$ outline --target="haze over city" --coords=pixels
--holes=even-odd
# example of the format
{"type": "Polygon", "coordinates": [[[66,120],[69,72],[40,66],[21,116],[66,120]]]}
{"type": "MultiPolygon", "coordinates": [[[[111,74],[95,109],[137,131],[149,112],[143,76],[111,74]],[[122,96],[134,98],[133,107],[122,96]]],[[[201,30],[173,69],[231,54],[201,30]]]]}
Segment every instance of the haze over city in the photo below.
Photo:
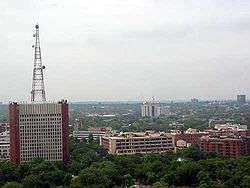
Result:
{"type": "Polygon", "coordinates": [[[160,100],[173,100],[184,99],[188,100],[193,97],[201,99],[234,99],[237,94],[241,93],[249,95],[250,73],[249,63],[250,57],[249,51],[250,45],[250,2],[246,1],[205,0],[201,1],[182,1],[134,0],[120,1],[114,0],[100,1],[94,0],[88,1],[76,0],[72,1],[60,0],[26,1],[10,0],[0,2],[0,46],[1,50],[0,57],[0,87],[0,101],[29,101],[32,81],[32,73],[34,52],[31,47],[34,43],[33,33],[35,24],[39,22],[43,63],[46,67],[44,74],[45,78],[46,92],[48,100],[57,100],[65,97],[71,101],[108,100],[140,100],[154,96],[160,100]]]}

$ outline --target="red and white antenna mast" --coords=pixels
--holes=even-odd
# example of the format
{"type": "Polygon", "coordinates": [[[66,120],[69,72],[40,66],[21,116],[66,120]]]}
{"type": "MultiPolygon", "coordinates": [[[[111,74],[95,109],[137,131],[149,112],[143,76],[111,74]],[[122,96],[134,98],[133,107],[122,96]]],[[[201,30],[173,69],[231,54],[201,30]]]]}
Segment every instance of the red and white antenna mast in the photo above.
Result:
{"type": "Polygon", "coordinates": [[[38,23],[35,27],[36,29],[36,33],[32,36],[36,38],[35,43],[35,45],[31,46],[35,49],[34,54],[34,59],[33,78],[31,95],[31,102],[44,102],[46,101],[45,92],[44,80],[43,73],[43,69],[45,69],[45,66],[42,65],[41,52],[39,36],[39,26],[38,23]]]}

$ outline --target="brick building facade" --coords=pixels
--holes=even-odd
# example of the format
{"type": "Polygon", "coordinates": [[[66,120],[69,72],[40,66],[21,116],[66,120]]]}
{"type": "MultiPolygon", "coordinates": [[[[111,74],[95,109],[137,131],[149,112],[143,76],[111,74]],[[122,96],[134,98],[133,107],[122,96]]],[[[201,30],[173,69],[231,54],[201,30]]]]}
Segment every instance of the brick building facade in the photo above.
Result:
{"type": "Polygon", "coordinates": [[[177,142],[181,140],[186,142],[189,145],[199,145],[200,141],[200,139],[203,135],[204,136],[209,134],[207,133],[200,132],[202,133],[196,132],[198,133],[184,133],[176,134],[174,135],[175,145],[177,145],[177,142]]]}
{"type": "Polygon", "coordinates": [[[239,137],[241,136],[228,137],[224,136],[216,137],[203,136],[201,139],[200,146],[201,151],[205,152],[206,153],[214,153],[219,154],[219,155],[228,157],[231,159],[235,159],[240,156],[243,155],[249,155],[250,153],[250,138],[248,137],[239,137]]]}
{"type": "Polygon", "coordinates": [[[67,162],[69,159],[69,126],[68,106],[67,101],[63,101],[56,103],[41,103],[23,104],[11,103],[9,106],[9,113],[10,135],[10,160],[14,163],[18,164],[23,162],[27,162],[37,157],[42,158],[49,161],[62,161],[67,162]]]}

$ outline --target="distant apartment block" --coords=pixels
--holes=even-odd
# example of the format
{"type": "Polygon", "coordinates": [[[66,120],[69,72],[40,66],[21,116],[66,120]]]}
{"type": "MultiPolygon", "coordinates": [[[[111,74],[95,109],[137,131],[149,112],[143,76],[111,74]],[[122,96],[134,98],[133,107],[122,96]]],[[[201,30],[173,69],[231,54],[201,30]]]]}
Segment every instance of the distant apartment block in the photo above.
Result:
{"type": "Polygon", "coordinates": [[[77,140],[88,139],[90,135],[92,135],[94,140],[96,140],[100,138],[100,137],[105,135],[111,131],[111,128],[91,128],[87,130],[74,130],[72,135],[73,137],[79,139],[77,140]]]}
{"type": "Polygon", "coordinates": [[[10,138],[9,131],[5,131],[5,132],[0,133],[0,160],[9,160],[10,154],[10,138]]]}
{"type": "Polygon", "coordinates": [[[193,103],[198,103],[200,101],[196,98],[192,98],[191,101],[193,103]]]}
{"type": "Polygon", "coordinates": [[[159,104],[159,102],[151,101],[149,102],[143,102],[141,106],[141,116],[144,117],[156,118],[160,116],[161,112],[160,102],[159,104]]]}
{"type": "Polygon", "coordinates": [[[237,95],[237,103],[242,104],[246,103],[246,95],[237,95]]]}
{"type": "Polygon", "coordinates": [[[247,125],[236,124],[232,124],[226,123],[228,124],[216,124],[214,127],[214,129],[219,130],[225,130],[229,129],[235,131],[243,131],[247,130],[247,125]]]}
{"type": "Polygon", "coordinates": [[[139,132],[135,133],[121,133],[118,135],[109,136],[105,136],[101,137],[100,143],[103,147],[107,149],[110,154],[121,155],[140,154],[159,153],[174,152],[174,140],[172,135],[164,133],[144,132],[139,132]]]}
{"type": "Polygon", "coordinates": [[[63,100],[57,103],[36,103],[26,104],[10,103],[9,108],[10,137],[10,159],[12,162],[17,164],[30,161],[35,158],[42,158],[49,161],[63,161],[65,162],[69,160],[69,138],[68,140],[69,132],[69,127],[68,106],[67,101],[63,100]]]}
{"type": "Polygon", "coordinates": [[[218,118],[214,119],[209,119],[209,127],[213,127],[217,124],[225,124],[229,123],[230,124],[234,124],[235,121],[232,119],[218,118]]]}
{"type": "Polygon", "coordinates": [[[0,133],[7,131],[9,131],[9,124],[7,123],[0,123],[0,133]]]}
{"type": "Polygon", "coordinates": [[[173,122],[169,124],[169,127],[174,128],[174,130],[170,130],[177,133],[177,131],[178,133],[180,128],[181,130],[184,126],[184,124],[183,123],[173,122]]]}

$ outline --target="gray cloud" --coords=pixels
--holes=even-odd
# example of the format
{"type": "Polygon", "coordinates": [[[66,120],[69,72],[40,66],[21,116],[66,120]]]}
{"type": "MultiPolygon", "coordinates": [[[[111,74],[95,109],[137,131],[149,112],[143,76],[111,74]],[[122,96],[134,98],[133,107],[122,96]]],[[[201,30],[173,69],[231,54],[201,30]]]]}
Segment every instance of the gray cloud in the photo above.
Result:
{"type": "Polygon", "coordinates": [[[250,23],[250,1],[234,1],[216,0],[193,1],[129,0],[125,1],[117,0],[109,0],[105,1],[95,0],[88,1],[76,0],[71,1],[67,0],[28,0],[24,3],[18,0],[0,1],[0,45],[1,49],[0,56],[0,71],[1,75],[0,84],[0,101],[19,100],[28,100],[31,87],[33,52],[31,46],[34,42],[32,37],[35,22],[39,22],[41,30],[41,40],[43,61],[47,68],[45,72],[47,94],[50,100],[57,100],[64,97],[73,100],[136,100],[145,97],[155,96],[160,99],[188,99],[192,97],[198,97],[206,99],[219,98],[233,98],[238,92],[250,93],[248,76],[250,72],[249,63],[250,58],[249,49],[250,23]]]}

